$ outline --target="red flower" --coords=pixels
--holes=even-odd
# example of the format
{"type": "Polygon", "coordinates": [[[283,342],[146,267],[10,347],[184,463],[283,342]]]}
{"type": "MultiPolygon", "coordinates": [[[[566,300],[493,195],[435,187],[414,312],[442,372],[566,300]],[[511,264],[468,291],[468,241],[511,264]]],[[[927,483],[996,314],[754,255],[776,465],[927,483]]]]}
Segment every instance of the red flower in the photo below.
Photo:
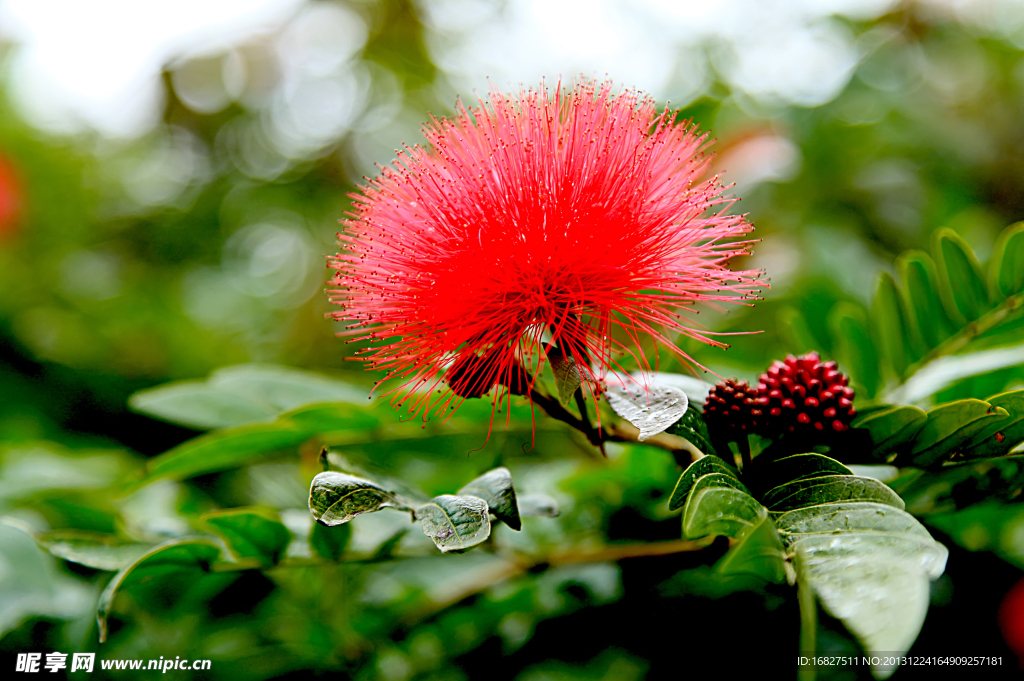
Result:
{"type": "Polygon", "coordinates": [[[21,213],[22,203],[22,190],[18,175],[12,163],[5,156],[0,156],[0,238],[11,235],[16,231],[21,213]]]}
{"type": "Polygon", "coordinates": [[[329,295],[342,309],[330,316],[351,323],[344,335],[371,344],[357,356],[412,391],[396,400],[415,413],[458,406],[464,398],[483,395],[496,385],[527,393],[545,358],[545,340],[576,361],[586,380],[597,381],[618,364],[615,358],[623,350],[647,370],[651,364],[638,345],[643,335],[689,359],[668,337],[677,332],[715,346],[726,345],[687,325],[681,316],[696,302],[743,302],[757,297],[761,272],[728,270],[729,259],[746,254],[750,241],[734,241],[753,230],[743,217],[724,214],[733,201],[722,197],[717,178],[702,179],[711,160],[703,154],[707,137],[666,112],[659,114],[653,100],[629,91],[613,94],[611,84],[582,83],[567,91],[525,90],[510,97],[493,90],[489,101],[468,109],[459,104],[454,119],[432,119],[423,130],[431,148],[407,148],[354,198],[353,212],[339,238],[346,250],[330,259],[336,272],[329,295]],[[454,367],[447,378],[454,388],[440,391],[443,369],[454,367]],[[610,336],[614,326],[621,330],[628,346],[610,336]]]}

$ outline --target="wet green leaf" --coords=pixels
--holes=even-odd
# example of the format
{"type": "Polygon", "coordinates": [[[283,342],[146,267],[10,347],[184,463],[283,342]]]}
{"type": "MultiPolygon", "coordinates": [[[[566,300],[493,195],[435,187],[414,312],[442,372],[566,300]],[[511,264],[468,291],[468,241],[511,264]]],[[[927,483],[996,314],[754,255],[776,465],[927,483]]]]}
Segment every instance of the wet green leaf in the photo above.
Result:
{"type": "Polygon", "coordinates": [[[984,401],[973,399],[967,399],[942,405],[929,411],[926,423],[916,436],[908,458],[918,467],[928,466],[946,459],[969,442],[980,432],[996,421],[1002,421],[1008,415],[1005,409],[995,407],[984,401]]]}
{"type": "Polygon", "coordinates": [[[742,531],[735,539],[735,543],[716,567],[723,574],[754,574],[772,583],[781,584],[787,581],[785,565],[785,552],[779,535],[765,512],[753,526],[742,531]]]}
{"type": "Polygon", "coordinates": [[[687,499],[682,521],[683,533],[686,538],[694,539],[706,536],[717,535],[735,537],[750,529],[765,518],[767,514],[763,506],[747,493],[732,487],[706,484],[701,485],[699,480],[687,499]]]}
{"type": "Polygon", "coordinates": [[[642,441],[664,431],[682,418],[687,411],[688,399],[684,392],[676,388],[655,386],[646,391],[641,390],[633,391],[609,387],[605,393],[610,406],[617,414],[640,430],[638,439],[642,441]]]}
{"type": "Polygon", "coordinates": [[[666,432],[682,437],[687,440],[700,451],[708,455],[715,455],[716,451],[711,444],[708,428],[701,412],[697,409],[687,409],[686,413],[674,424],[666,432]]]}
{"type": "Polygon", "coordinates": [[[63,529],[43,533],[35,537],[40,546],[53,555],[59,558],[100,570],[117,571],[129,565],[152,548],[152,545],[137,543],[111,535],[84,531],[63,529]]]}
{"type": "Polygon", "coordinates": [[[219,547],[211,541],[203,539],[190,539],[157,546],[117,573],[100,595],[97,607],[97,621],[99,629],[99,639],[102,644],[107,638],[107,621],[118,593],[145,582],[157,582],[174,573],[189,572],[200,574],[207,571],[211,563],[219,557],[221,552],[219,547]]]}
{"type": "Polygon", "coordinates": [[[1024,440],[1024,390],[1017,390],[989,397],[985,401],[994,407],[1005,409],[1008,414],[1007,418],[991,423],[976,433],[962,452],[965,458],[975,459],[1004,456],[1024,440]]]}
{"type": "Polygon", "coordinates": [[[685,505],[687,497],[698,478],[711,473],[722,473],[730,476],[738,482],[738,476],[735,470],[719,457],[708,455],[690,464],[682,473],[670,497],[669,510],[675,510],[681,508],[685,505]]]}
{"type": "Polygon", "coordinates": [[[830,502],[863,500],[887,504],[900,509],[904,508],[903,502],[896,493],[882,483],[871,478],[849,475],[827,475],[819,477],[806,478],[781,485],[767,492],[763,498],[763,504],[776,514],[808,506],[812,506],[830,502]]]}
{"type": "Polygon", "coordinates": [[[990,264],[989,275],[989,283],[990,289],[996,298],[1008,297],[1024,291],[1024,222],[1019,222],[1012,225],[1002,232],[997,240],[990,264]]]}
{"type": "Polygon", "coordinates": [[[950,229],[939,230],[936,236],[935,248],[940,280],[940,290],[946,308],[955,321],[968,322],[978,319],[990,306],[987,288],[979,266],[972,250],[961,237],[950,229]]]}
{"type": "Polygon", "coordinates": [[[759,462],[758,458],[754,459],[749,471],[744,473],[744,479],[751,488],[755,495],[763,495],[766,491],[790,481],[825,475],[851,475],[852,471],[840,462],[824,455],[813,453],[804,453],[764,462],[759,462]]]}
{"type": "MultiPolygon", "coordinates": [[[[821,603],[830,614],[843,622],[858,639],[865,650],[878,651],[899,655],[908,650],[920,631],[929,603],[929,569],[941,571],[945,561],[945,548],[933,541],[929,544],[910,537],[892,536],[882,533],[842,533],[838,535],[820,535],[794,543],[802,578],[809,582],[821,603]]],[[[873,668],[876,678],[887,678],[895,667],[873,668]]]]}
{"type": "Polygon", "coordinates": [[[521,530],[521,522],[511,473],[506,467],[500,467],[491,470],[475,479],[457,491],[457,495],[469,495],[478,497],[487,502],[490,511],[496,518],[515,530],[521,530]]]}
{"type": "Polygon", "coordinates": [[[309,502],[310,512],[317,521],[328,526],[335,526],[348,522],[361,513],[374,512],[387,507],[408,511],[408,506],[393,493],[374,482],[339,472],[328,471],[316,475],[311,484],[309,502]]]}
{"type": "Polygon", "coordinates": [[[239,559],[255,559],[264,565],[272,565],[277,563],[283,555],[293,536],[280,521],[277,514],[268,510],[249,508],[236,509],[221,510],[204,515],[202,518],[213,531],[224,539],[232,554],[239,559]]]}
{"type": "Polygon", "coordinates": [[[441,495],[416,509],[416,518],[420,520],[423,531],[442,552],[459,551],[465,550],[481,543],[490,536],[491,528],[488,516],[488,504],[483,500],[474,496],[441,495]]]}
{"type": "Polygon", "coordinates": [[[905,511],[887,504],[858,501],[841,501],[803,507],[776,516],[773,522],[787,544],[811,534],[824,534],[831,535],[841,532],[883,532],[914,536],[924,539],[930,539],[930,534],[914,517],[905,511]]]}
{"type": "Polygon", "coordinates": [[[927,421],[927,415],[922,409],[912,406],[897,406],[858,415],[850,425],[854,428],[862,428],[869,432],[873,444],[872,453],[877,459],[883,459],[890,453],[899,449],[910,442],[927,421]]]}

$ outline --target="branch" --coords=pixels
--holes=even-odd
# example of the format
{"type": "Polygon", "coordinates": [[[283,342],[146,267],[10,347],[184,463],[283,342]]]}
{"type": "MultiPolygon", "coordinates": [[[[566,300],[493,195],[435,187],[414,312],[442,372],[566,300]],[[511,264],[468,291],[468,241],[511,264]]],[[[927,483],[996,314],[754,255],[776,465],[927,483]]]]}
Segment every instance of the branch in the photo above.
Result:
{"type": "Polygon", "coordinates": [[[582,433],[593,446],[600,447],[606,442],[619,442],[650,445],[671,452],[680,462],[688,458],[692,462],[704,455],[685,438],[665,433],[660,433],[642,441],[638,439],[640,431],[630,424],[621,422],[611,422],[598,431],[569,411],[556,399],[534,390],[530,394],[531,401],[545,411],[549,416],[568,425],[582,433]]]}

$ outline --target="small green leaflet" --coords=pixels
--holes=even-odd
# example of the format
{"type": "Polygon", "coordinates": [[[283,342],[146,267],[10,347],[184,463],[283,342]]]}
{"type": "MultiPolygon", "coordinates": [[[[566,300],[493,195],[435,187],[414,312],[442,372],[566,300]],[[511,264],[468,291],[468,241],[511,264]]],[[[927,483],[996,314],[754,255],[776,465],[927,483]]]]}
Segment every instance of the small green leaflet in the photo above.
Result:
{"type": "Polygon", "coordinates": [[[669,510],[676,510],[683,507],[694,484],[699,478],[710,473],[723,473],[730,476],[738,482],[738,476],[735,470],[723,460],[716,456],[710,455],[701,458],[693,462],[684,470],[670,496],[669,510]]]}
{"type": "Polygon", "coordinates": [[[192,539],[159,545],[119,571],[108,584],[99,597],[97,608],[97,621],[99,629],[99,639],[101,643],[105,642],[107,635],[107,621],[116,597],[119,592],[144,583],[158,584],[172,575],[182,573],[192,579],[192,575],[205,573],[209,567],[221,554],[220,548],[211,541],[204,539],[192,539]]]}
{"type": "Polygon", "coordinates": [[[499,467],[485,473],[464,486],[458,491],[456,495],[467,495],[479,497],[487,503],[490,511],[497,518],[516,531],[521,530],[521,523],[515,490],[513,486],[511,473],[506,467],[499,467]]]}
{"type": "Polygon", "coordinates": [[[688,441],[701,452],[708,455],[713,455],[717,453],[710,441],[710,437],[706,423],[701,412],[697,409],[688,409],[681,419],[674,424],[666,431],[670,434],[680,436],[688,441]]]}
{"type": "Polygon", "coordinates": [[[249,559],[254,560],[265,566],[276,564],[283,556],[292,536],[288,529],[281,523],[275,512],[263,509],[247,508],[214,511],[201,517],[214,532],[223,538],[234,556],[241,560],[249,559]]]}
{"type": "Polygon", "coordinates": [[[481,543],[490,536],[491,528],[488,516],[488,505],[483,499],[473,496],[440,495],[416,509],[415,516],[421,523],[424,534],[429,537],[442,552],[462,551],[481,543]]]}
{"type": "Polygon", "coordinates": [[[374,512],[386,507],[408,510],[407,505],[398,499],[396,495],[371,481],[342,473],[329,471],[316,475],[311,484],[309,503],[310,512],[317,521],[329,526],[339,525],[348,522],[361,513],[374,512]]]}

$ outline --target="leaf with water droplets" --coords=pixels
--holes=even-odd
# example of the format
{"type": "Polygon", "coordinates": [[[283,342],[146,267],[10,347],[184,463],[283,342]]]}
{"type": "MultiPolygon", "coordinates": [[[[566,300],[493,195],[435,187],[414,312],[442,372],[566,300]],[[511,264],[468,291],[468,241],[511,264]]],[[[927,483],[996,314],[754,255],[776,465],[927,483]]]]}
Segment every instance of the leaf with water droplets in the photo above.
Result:
{"type": "Polygon", "coordinates": [[[743,490],[719,484],[725,476],[718,474],[711,474],[698,479],[687,499],[683,514],[683,532],[685,537],[693,539],[711,535],[721,535],[734,537],[752,527],[766,515],[764,507],[743,490]]]}
{"type": "Polygon", "coordinates": [[[623,389],[609,387],[606,392],[609,404],[616,414],[629,422],[640,430],[638,440],[643,441],[669,428],[686,414],[688,406],[688,399],[683,391],[676,388],[666,387],[653,387],[645,392],[634,393],[623,389]]]}
{"type": "Polygon", "coordinates": [[[777,514],[799,508],[831,502],[864,500],[887,504],[902,510],[905,506],[901,498],[883,483],[871,478],[849,475],[829,475],[792,481],[769,490],[763,497],[763,502],[773,513],[777,514]]]}
{"type": "Polygon", "coordinates": [[[803,453],[777,459],[767,459],[762,462],[763,457],[755,458],[749,468],[744,471],[744,477],[755,496],[761,496],[767,491],[775,487],[795,480],[828,475],[851,475],[852,471],[840,462],[827,456],[815,453],[803,453]]]}
{"type": "Polygon", "coordinates": [[[361,513],[374,512],[386,507],[408,510],[407,506],[393,493],[374,482],[339,472],[324,472],[315,476],[311,484],[309,506],[312,515],[319,522],[329,526],[339,525],[348,522],[361,513]]]}
{"type": "Polygon", "coordinates": [[[684,506],[694,484],[700,477],[712,473],[722,473],[730,476],[738,482],[737,472],[721,458],[708,455],[693,462],[684,470],[670,496],[669,510],[676,510],[684,506]]]}
{"type": "Polygon", "coordinates": [[[1006,410],[981,400],[973,399],[965,399],[942,405],[927,412],[927,421],[915,437],[909,457],[916,467],[925,467],[942,461],[972,441],[975,436],[996,422],[1003,422],[1009,414],[1006,410]]]}
{"type": "Polygon", "coordinates": [[[521,530],[521,522],[511,473],[506,467],[498,467],[480,476],[461,488],[456,495],[467,495],[479,497],[487,502],[490,512],[494,514],[496,518],[515,530],[521,530]]]}
{"type": "Polygon", "coordinates": [[[432,539],[442,552],[463,551],[483,542],[490,536],[491,528],[488,516],[488,505],[483,499],[473,496],[440,495],[416,509],[415,515],[421,524],[424,534],[432,539]]]}
{"type": "Polygon", "coordinates": [[[710,437],[706,423],[701,412],[697,409],[687,409],[683,416],[666,430],[669,434],[680,436],[688,441],[701,452],[707,455],[715,455],[716,451],[710,441],[710,437]]]}
{"type": "Polygon", "coordinates": [[[856,429],[864,429],[869,432],[872,442],[872,456],[883,461],[889,453],[898,450],[911,441],[914,436],[924,425],[928,417],[922,409],[912,406],[900,406],[877,409],[867,413],[858,414],[850,426],[856,429]]]}

